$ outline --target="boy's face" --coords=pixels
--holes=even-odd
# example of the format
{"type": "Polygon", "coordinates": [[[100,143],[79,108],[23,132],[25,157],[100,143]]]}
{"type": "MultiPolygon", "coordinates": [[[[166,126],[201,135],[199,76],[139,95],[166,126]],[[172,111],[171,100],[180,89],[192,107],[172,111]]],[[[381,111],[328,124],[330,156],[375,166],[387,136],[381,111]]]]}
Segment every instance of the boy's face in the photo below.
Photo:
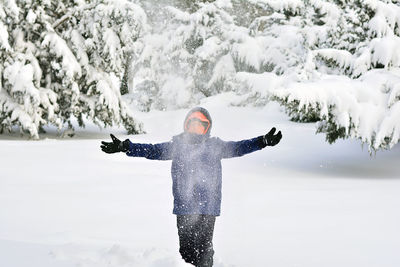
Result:
{"type": "Polygon", "coordinates": [[[206,128],[204,127],[202,122],[195,120],[191,120],[189,123],[187,130],[187,132],[197,134],[205,134],[206,132],[206,128]]]}

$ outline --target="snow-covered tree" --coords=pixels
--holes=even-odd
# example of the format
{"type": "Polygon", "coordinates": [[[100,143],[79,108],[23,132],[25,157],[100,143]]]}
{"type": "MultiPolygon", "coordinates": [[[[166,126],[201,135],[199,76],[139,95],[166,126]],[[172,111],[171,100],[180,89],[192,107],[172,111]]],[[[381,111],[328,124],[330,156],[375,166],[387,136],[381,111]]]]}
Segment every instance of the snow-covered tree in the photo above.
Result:
{"type": "MultiPolygon", "coordinates": [[[[309,57],[311,62],[306,70],[310,74],[307,81],[302,83],[294,82],[284,88],[273,93],[273,97],[285,106],[295,121],[319,121],[317,132],[326,133],[328,141],[332,143],[339,138],[358,138],[369,145],[370,151],[382,148],[390,148],[400,140],[400,98],[398,86],[400,75],[398,70],[400,66],[400,33],[399,29],[400,21],[400,6],[397,2],[393,3],[380,1],[312,1],[313,8],[319,12],[320,26],[324,33],[320,39],[311,38],[309,57]]],[[[307,26],[307,31],[313,36],[316,32],[316,26],[307,26]]]]}
{"type": "Polygon", "coordinates": [[[196,102],[200,99],[225,90],[231,90],[228,75],[235,70],[232,56],[229,52],[231,44],[231,38],[230,33],[236,32],[240,34],[233,22],[232,18],[223,8],[227,1],[217,1],[210,3],[203,3],[199,1],[191,5],[191,9],[186,11],[170,6],[164,6],[164,18],[168,20],[168,25],[163,25],[164,21],[158,21],[152,34],[145,37],[143,50],[135,58],[132,65],[133,75],[131,90],[131,94],[136,105],[145,110],[156,108],[160,109],[184,107],[196,102]],[[158,26],[163,27],[160,31],[158,26]]]}
{"type": "Polygon", "coordinates": [[[54,113],[58,110],[57,97],[52,91],[42,87],[42,72],[39,61],[37,57],[38,50],[41,40],[41,32],[45,26],[45,22],[48,18],[45,14],[35,13],[33,4],[25,4],[11,0],[9,1],[4,1],[0,7],[1,57],[0,71],[2,80],[0,91],[1,117],[0,118],[0,132],[11,129],[14,125],[20,126],[20,129],[29,132],[31,136],[37,138],[40,127],[45,124],[46,119],[60,127],[61,122],[54,113]]]}
{"type": "Polygon", "coordinates": [[[1,52],[0,72],[2,80],[0,91],[0,132],[8,130],[17,125],[21,131],[27,131],[32,137],[37,138],[43,126],[52,124],[61,129],[66,126],[72,128],[71,120],[76,117],[81,127],[85,117],[99,125],[123,124],[130,133],[141,132],[141,124],[135,121],[131,112],[122,100],[120,90],[124,74],[127,70],[127,59],[135,48],[135,42],[146,29],[146,15],[140,7],[128,1],[121,0],[115,1],[100,0],[96,1],[34,1],[23,1],[7,0],[0,7],[0,46],[1,52]]]}

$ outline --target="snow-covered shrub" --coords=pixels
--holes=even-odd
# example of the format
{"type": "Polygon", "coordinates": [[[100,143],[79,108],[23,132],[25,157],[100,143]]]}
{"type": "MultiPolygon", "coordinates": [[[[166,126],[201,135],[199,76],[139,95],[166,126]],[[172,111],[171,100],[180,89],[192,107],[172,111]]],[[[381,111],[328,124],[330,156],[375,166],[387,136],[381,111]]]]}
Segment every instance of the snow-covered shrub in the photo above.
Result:
{"type": "Polygon", "coordinates": [[[43,126],[52,124],[61,129],[66,126],[72,128],[71,120],[76,117],[81,127],[85,117],[99,125],[123,124],[130,133],[141,132],[141,124],[136,122],[128,108],[121,98],[120,90],[124,75],[128,70],[128,57],[134,51],[136,41],[146,28],[146,15],[140,7],[128,1],[123,0],[115,1],[108,0],[86,1],[23,1],[7,0],[0,7],[0,45],[1,53],[0,72],[2,83],[0,89],[0,131],[9,130],[14,126],[19,126],[21,131],[27,131],[32,137],[37,138],[43,126]]]}

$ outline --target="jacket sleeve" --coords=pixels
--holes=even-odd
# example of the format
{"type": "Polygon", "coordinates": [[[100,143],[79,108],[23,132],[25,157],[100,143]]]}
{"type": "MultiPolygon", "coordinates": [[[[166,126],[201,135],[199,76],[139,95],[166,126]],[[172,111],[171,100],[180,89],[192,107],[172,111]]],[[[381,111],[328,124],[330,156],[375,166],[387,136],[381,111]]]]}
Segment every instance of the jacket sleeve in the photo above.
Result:
{"type": "Polygon", "coordinates": [[[263,140],[263,136],[261,136],[254,138],[245,140],[237,141],[224,141],[218,138],[220,147],[221,158],[226,158],[239,157],[252,152],[263,149],[266,145],[263,140]]]}
{"type": "Polygon", "coordinates": [[[136,157],[144,157],[148,159],[157,160],[170,160],[172,157],[172,142],[167,142],[155,144],[142,144],[129,142],[129,149],[126,153],[127,156],[136,157]]]}

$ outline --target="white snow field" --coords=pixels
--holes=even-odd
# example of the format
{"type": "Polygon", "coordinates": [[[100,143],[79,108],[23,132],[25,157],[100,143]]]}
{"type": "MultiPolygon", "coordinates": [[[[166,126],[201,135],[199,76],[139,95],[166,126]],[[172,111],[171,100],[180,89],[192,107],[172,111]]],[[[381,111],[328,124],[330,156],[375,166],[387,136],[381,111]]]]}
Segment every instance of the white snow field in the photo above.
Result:
{"type": "MultiPolygon", "coordinates": [[[[214,237],[215,267],[244,267],[261,266],[284,267],[396,267],[400,266],[400,145],[395,145],[391,151],[381,151],[370,157],[367,149],[363,150],[358,140],[342,140],[332,145],[326,143],[322,134],[315,135],[315,124],[292,123],[277,104],[271,103],[263,108],[224,107],[217,96],[203,103],[213,118],[212,134],[226,140],[238,140],[265,134],[273,125],[283,132],[281,144],[242,157],[223,161],[223,191],[222,214],[217,219],[214,237]]],[[[59,138],[52,129],[38,141],[30,141],[18,134],[0,135],[0,267],[131,267],[158,267],[189,266],[180,259],[175,217],[172,213],[172,185],[169,161],[154,161],[117,154],[109,155],[100,151],[100,140],[109,140],[109,132],[122,139],[129,138],[134,142],[164,142],[182,130],[182,122],[188,110],[162,111],[138,114],[148,134],[127,136],[122,128],[105,129],[101,130],[92,125],[77,131],[73,138],[59,138]]]]}

